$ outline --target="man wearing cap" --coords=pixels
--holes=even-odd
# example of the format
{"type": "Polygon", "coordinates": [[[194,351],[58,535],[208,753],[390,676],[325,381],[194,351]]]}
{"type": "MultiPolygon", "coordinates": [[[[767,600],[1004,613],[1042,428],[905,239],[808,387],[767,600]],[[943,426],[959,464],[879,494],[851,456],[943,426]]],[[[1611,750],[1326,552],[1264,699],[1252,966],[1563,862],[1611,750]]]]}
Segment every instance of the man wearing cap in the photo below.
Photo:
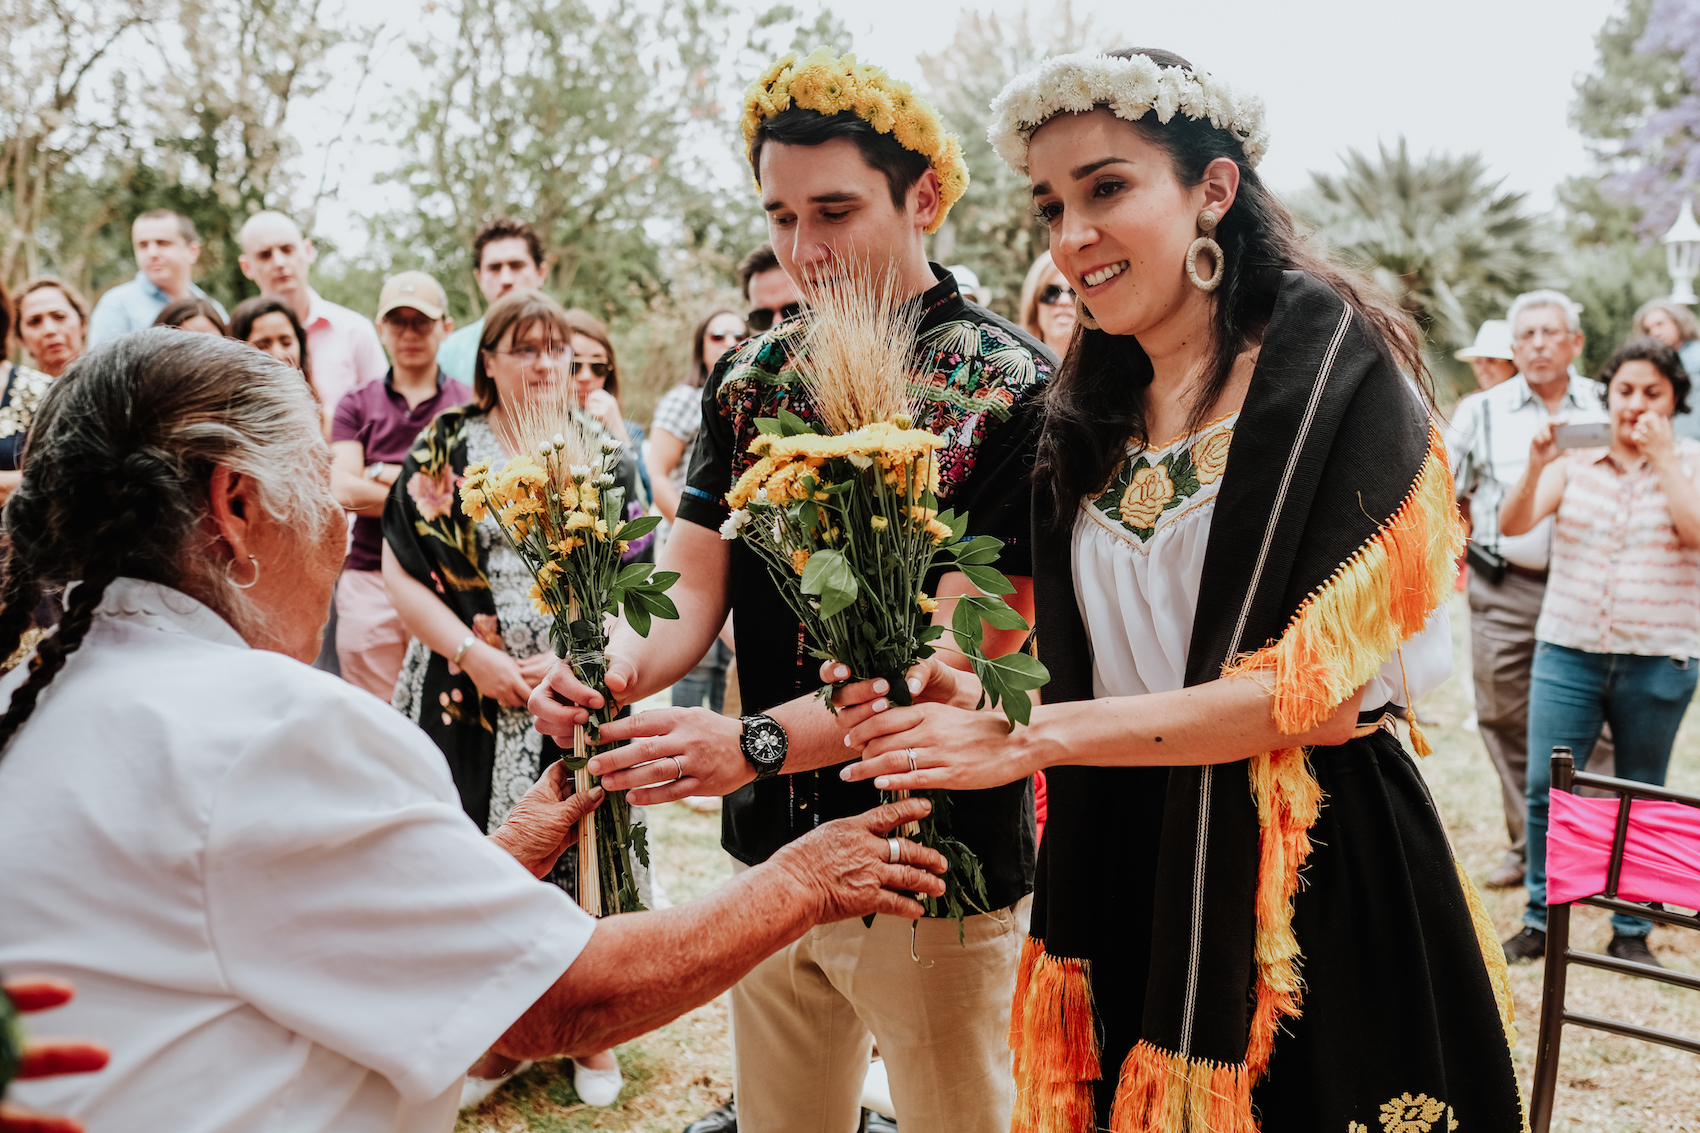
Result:
{"type": "MultiPolygon", "coordinates": [[[[367,383],[346,393],[336,405],[331,436],[335,467],[353,475],[362,475],[387,487],[394,484],[402,463],[421,431],[442,411],[471,401],[471,388],[441,373],[436,360],[437,350],[453,328],[443,288],[429,274],[408,270],[388,279],[381,290],[377,322],[380,336],[392,363],[383,381],[367,383]]],[[[336,591],[338,657],[343,678],[389,701],[408,645],[408,634],[388,600],[381,574],[382,499],[373,508],[358,510],[345,567],[336,591]]]]}
{"type": "MultiPolygon", "coordinates": [[[[1605,419],[1597,384],[1580,376],[1571,365],[1582,351],[1581,307],[1559,291],[1541,290],[1518,296],[1512,303],[1505,323],[1512,376],[1463,399],[1455,408],[1446,440],[1458,498],[1470,520],[1468,593],[1474,694],[1480,733],[1500,780],[1510,846],[1486,881],[1495,889],[1519,885],[1524,877],[1528,702],[1536,623],[1544,595],[1551,544],[1551,519],[1522,536],[1501,537],[1497,514],[1506,495],[1524,474],[1532,436],[1548,420],[1592,421],[1605,419]]],[[[1498,357],[1498,348],[1485,325],[1469,352],[1481,382],[1482,360],[1498,357]]]]}

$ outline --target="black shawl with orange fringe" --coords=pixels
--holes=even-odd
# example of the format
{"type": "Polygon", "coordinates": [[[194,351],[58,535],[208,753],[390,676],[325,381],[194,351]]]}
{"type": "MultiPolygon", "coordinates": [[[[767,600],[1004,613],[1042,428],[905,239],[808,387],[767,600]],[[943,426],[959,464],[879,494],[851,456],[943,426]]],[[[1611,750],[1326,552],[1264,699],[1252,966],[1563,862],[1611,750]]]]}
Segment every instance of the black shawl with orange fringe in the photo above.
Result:
{"type": "MultiPolygon", "coordinates": [[[[1039,860],[1040,881],[1011,1024],[1018,1088],[1015,1130],[1120,1130],[1255,1130],[1250,1091],[1267,1066],[1281,1018],[1300,1013],[1299,947],[1292,931],[1292,903],[1322,798],[1302,752],[1296,748],[1210,768],[1053,768],[1048,777],[1050,818],[1039,860]]],[[[1376,332],[1331,289],[1303,272],[1284,275],[1230,450],[1212,522],[1185,679],[1196,685],[1248,666],[1273,674],[1276,723],[1289,735],[1314,727],[1375,673],[1396,646],[1415,635],[1449,591],[1461,542],[1444,455],[1420,395],[1392,361],[1376,332]]],[[[1069,540],[1034,539],[1039,650],[1053,676],[1042,697],[1048,703],[1092,697],[1090,645],[1073,593],[1069,540]]]]}

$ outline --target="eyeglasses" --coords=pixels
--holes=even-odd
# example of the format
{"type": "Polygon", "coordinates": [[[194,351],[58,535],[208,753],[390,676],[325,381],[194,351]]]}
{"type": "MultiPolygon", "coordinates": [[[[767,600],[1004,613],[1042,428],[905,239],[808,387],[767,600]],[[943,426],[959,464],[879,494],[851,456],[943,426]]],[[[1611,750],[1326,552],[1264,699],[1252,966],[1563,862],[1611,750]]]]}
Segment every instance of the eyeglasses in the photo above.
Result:
{"type": "Polygon", "coordinates": [[[535,365],[541,360],[551,365],[558,364],[571,356],[571,347],[564,344],[558,344],[540,349],[531,345],[507,350],[492,350],[488,353],[503,354],[510,356],[523,366],[535,365]]]}
{"type": "Polygon", "coordinates": [[[746,339],[749,335],[743,333],[733,332],[728,332],[724,333],[710,333],[706,335],[707,339],[717,343],[729,341],[736,342],[740,342],[746,339]]]}
{"type": "Polygon", "coordinates": [[[1059,284],[1051,284],[1043,289],[1038,298],[1040,304],[1051,306],[1072,302],[1076,293],[1070,288],[1059,284]]]}
{"type": "Polygon", "coordinates": [[[746,317],[747,324],[753,333],[762,333],[771,329],[777,322],[781,322],[796,316],[801,310],[801,302],[793,302],[785,305],[777,311],[771,308],[757,308],[750,311],[746,317]]]}
{"type": "Polygon", "coordinates": [[[572,375],[577,376],[587,368],[595,378],[606,378],[610,370],[609,364],[604,362],[593,362],[576,360],[571,364],[570,371],[572,375]]]}
{"type": "Polygon", "coordinates": [[[383,316],[382,321],[398,332],[411,332],[421,335],[428,334],[438,321],[421,314],[410,317],[401,316],[397,311],[392,311],[383,316]]]}

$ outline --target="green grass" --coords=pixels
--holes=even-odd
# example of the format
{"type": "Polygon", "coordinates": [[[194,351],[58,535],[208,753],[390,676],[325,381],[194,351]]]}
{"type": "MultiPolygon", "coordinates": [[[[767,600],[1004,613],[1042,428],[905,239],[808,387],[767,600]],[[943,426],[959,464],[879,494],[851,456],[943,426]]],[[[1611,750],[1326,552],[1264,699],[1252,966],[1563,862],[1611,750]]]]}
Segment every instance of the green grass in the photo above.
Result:
{"type": "MultiPolygon", "coordinates": [[[[572,1090],[570,1063],[537,1066],[456,1125],[459,1131],[576,1133],[587,1130],[673,1133],[731,1096],[731,1070],[725,1007],[718,1000],[617,1051],[628,1081],[616,1107],[598,1108],[581,1105],[572,1090]]],[[[1553,1133],[1700,1133],[1700,1056],[1572,1027],[1566,1030],[1553,1133]]],[[[1421,710],[1435,753],[1421,764],[1461,859],[1479,887],[1506,845],[1498,784],[1479,735],[1460,726],[1470,712],[1464,686],[1466,616],[1461,599],[1452,608],[1458,675],[1422,702],[1421,710]]],[[[718,845],[719,819],[673,804],[649,809],[655,869],[664,892],[675,904],[710,892],[729,877],[729,860],[718,845]]],[[[1571,969],[1571,1007],[1700,1036],[1700,994],[1581,968],[1571,969]]],[[[1524,1084],[1530,1079],[1541,984],[1541,966],[1527,963],[1511,970],[1521,1036],[1513,1054],[1524,1084]]],[[[1673,787],[1700,793],[1700,723],[1691,712],[1678,738],[1668,780],[1673,787]]],[[[1700,973],[1700,935],[1662,927],[1654,933],[1653,946],[1668,967],[1700,973]]],[[[1516,932],[1525,895],[1520,888],[1505,891],[1481,890],[1503,938],[1516,932]]],[[[1576,946],[1602,950],[1610,934],[1606,913],[1581,907],[1573,919],[1576,946]]]]}

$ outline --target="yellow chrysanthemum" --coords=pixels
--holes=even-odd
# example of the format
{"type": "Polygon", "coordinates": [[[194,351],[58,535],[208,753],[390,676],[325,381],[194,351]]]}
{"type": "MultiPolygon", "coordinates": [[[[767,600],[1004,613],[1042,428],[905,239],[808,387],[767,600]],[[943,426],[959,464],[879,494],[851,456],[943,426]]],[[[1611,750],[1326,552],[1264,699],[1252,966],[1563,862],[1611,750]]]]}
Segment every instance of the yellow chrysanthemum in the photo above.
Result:
{"type": "Polygon", "coordinates": [[[535,581],[531,586],[528,596],[535,610],[540,614],[547,617],[553,617],[557,611],[548,596],[535,581]]]}
{"type": "Polygon", "coordinates": [[[940,184],[940,208],[926,232],[936,232],[968,184],[969,176],[958,140],[944,131],[936,111],[916,96],[910,84],[892,79],[882,68],[858,62],[853,53],[835,57],[830,48],[819,47],[800,60],[792,52],[773,62],[746,91],[741,126],[748,154],[762,122],[794,106],[830,115],[849,111],[866,120],[878,133],[889,134],[903,146],[926,157],[940,184]]]}
{"type": "Polygon", "coordinates": [[[585,540],[577,536],[570,536],[549,545],[550,550],[564,557],[569,555],[585,545],[585,540]]]}
{"type": "Polygon", "coordinates": [[[810,552],[806,549],[799,548],[793,551],[791,557],[792,566],[796,574],[801,576],[810,557],[810,552]]]}
{"type": "Polygon", "coordinates": [[[923,593],[918,596],[917,603],[922,612],[929,615],[933,614],[937,609],[939,604],[938,600],[923,593]]]}
{"type": "Polygon", "coordinates": [[[595,521],[588,515],[582,512],[574,511],[566,516],[563,525],[565,531],[570,532],[593,527],[595,521]]]}
{"type": "Polygon", "coordinates": [[[597,519],[594,524],[594,530],[597,537],[605,541],[609,538],[609,528],[606,520],[602,519],[597,519]]]}
{"type": "Polygon", "coordinates": [[[873,515],[869,521],[872,529],[878,531],[887,529],[889,525],[888,521],[885,516],[877,515],[873,515]]]}
{"type": "Polygon", "coordinates": [[[925,525],[926,532],[933,536],[934,545],[939,545],[952,536],[952,528],[935,519],[928,519],[925,525]]]}

